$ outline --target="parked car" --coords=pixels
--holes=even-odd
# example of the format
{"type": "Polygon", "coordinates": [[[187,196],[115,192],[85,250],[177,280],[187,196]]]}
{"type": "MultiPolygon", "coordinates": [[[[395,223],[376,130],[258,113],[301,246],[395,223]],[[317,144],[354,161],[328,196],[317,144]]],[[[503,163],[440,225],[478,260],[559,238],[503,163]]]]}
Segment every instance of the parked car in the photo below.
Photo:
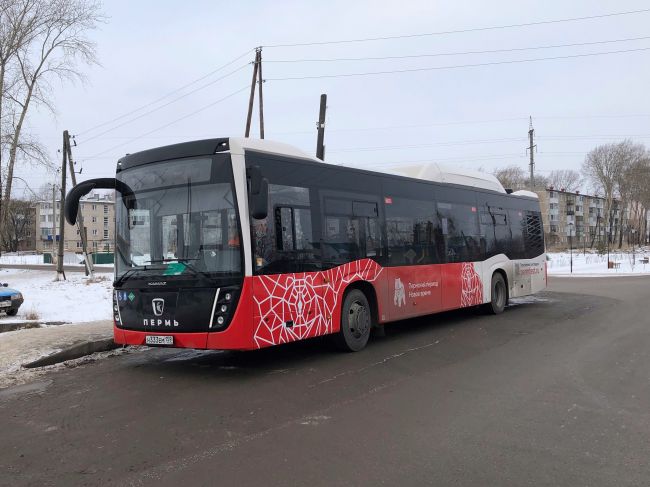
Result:
{"type": "Polygon", "coordinates": [[[19,307],[23,304],[24,300],[22,294],[17,290],[8,287],[8,283],[4,283],[0,285],[0,311],[4,311],[8,316],[14,316],[17,314],[19,307]]]}

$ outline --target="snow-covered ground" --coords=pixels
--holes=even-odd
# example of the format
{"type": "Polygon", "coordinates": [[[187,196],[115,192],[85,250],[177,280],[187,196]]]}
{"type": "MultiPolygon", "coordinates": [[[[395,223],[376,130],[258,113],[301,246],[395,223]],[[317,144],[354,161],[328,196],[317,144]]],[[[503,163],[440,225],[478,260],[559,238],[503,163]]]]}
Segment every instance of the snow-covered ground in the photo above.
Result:
{"type": "Polygon", "coordinates": [[[593,253],[574,250],[572,257],[570,252],[551,252],[547,253],[548,259],[547,263],[549,275],[562,275],[571,273],[571,258],[573,261],[573,275],[608,276],[639,274],[650,274],[650,264],[642,264],[642,258],[650,258],[650,248],[642,248],[635,251],[625,252],[617,251],[609,253],[609,260],[617,264],[617,267],[608,269],[608,261],[607,254],[601,255],[593,253]]]}
{"type": "MultiPolygon", "coordinates": [[[[38,254],[31,252],[14,252],[10,253],[3,253],[0,257],[0,264],[13,265],[39,265],[45,263],[43,254],[38,254]]],[[[83,266],[83,255],[70,252],[65,252],[63,261],[65,265],[76,265],[83,266]]],[[[112,267],[112,264],[96,264],[97,268],[106,267],[112,267]]]]}
{"type": "Polygon", "coordinates": [[[81,273],[66,273],[66,281],[55,281],[56,275],[54,271],[0,269],[0,281],[21,292],[25,300],[16,317],[7,317],[0,314],[0,320],[26,320],[28,315],[34,313],[39,321],[61,321],[69,323],[84,322],[112,319],[112,273],[96,273],[94,281],[86,277],[81,273]]]}

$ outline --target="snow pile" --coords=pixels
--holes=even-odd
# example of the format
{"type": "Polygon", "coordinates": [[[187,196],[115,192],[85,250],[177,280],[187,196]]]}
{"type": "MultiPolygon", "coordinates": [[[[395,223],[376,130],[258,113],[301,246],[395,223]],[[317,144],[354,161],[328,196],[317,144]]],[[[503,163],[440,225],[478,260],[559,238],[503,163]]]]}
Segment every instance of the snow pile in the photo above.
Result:
{"type": "Polygon", "coordinates": [[[650,274],[650,263],[646,264],[643,263],[644,257],[650,261],[650,249],[646,248],[641,248],[633,252],[631,251],[627,252],[617,251],[609,253],[609,261],[614,262],[616,267],[608,269],[608,259],[607,254],[601,255],[594,253],[583,253],[583,251],[574,250],[572,257],[570,252],[551,252],[547,253],[548,258],[547,265],[549,275],[567,274],[571,274],[571,258],[573,261],[573,274],[582,275],[619,275],[642,274],[650,274]]]}
{"type": "Polygon", "coordinates": [[[25,300],[16,317],[6,317],[0,314],[0,320],[9,320],[14,321],[27,320],[29,314],[36,314],[39,321],[61,321],[69,323],[73,323],[112,319],[112,273],[95,273],[95,280],[85,277],[83,273],[66,273],[66,281],[55,281],[56,275],[54,271],[31,270],[17,270],[1,269],[0,274],[0,281],[21,292],[25,300]]]}

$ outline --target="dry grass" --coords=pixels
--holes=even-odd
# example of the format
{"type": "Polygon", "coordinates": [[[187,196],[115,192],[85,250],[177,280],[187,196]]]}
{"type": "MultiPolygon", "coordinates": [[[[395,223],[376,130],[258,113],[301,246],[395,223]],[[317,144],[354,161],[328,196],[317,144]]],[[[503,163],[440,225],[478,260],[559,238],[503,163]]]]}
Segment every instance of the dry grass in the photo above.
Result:
{"type": "Polygon", "coordinates": [[[87,285],[93,284],[101,282],[107,281],[110,279],[109,278],[103,275],[96,275],[92,278],[89,278],[85,279],[84,284],[87,285]]]}
{"type": "Polygon", "coordinates": [[[38,320],[40,319],[40,315],[34,310],[32,309],[28,311],[27,311],[25,315],[25,319],[30,320],[38,320]]]}

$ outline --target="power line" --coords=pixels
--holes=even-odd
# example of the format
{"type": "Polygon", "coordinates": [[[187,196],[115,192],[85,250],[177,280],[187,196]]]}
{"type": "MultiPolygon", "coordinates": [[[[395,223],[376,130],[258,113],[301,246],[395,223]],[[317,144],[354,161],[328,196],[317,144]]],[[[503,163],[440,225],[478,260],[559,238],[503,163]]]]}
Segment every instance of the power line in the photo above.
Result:
{"type": "Polygon", "coordinates": [[[206,110],[240,93],[249,88],[249,86],[247,85],[205,106],[186,115],[176,119],[170,122],[145,133],[132,138],[124,142],[111,147],[103,151],[90,156],[86,158],[81,156],[81,159],[90,159],[97,158],[113,150],[128,144],[133,141],[149,135],[172,125],[206,110]]]}
{"type": "Polygon", "coordinates": [[[560,44],[528,47],[499,49],[489,50],[468,51],[437,53],[430,53],[410,55],[388,56],[366,57],[328,58],[296,59],[274,60],[264,60],[268,63],[292,63],[315,62],[365,61],[372,60],[384,60],[403,59],[466,55],[487,54],[547,49],[596,45],[645,40],[650,39],[650,36],[638,37],[622,39],[597,41],[576,43],[560,44]]]}
{"type": "Polygon", "coordinates": [[[178,97],[173,99],[166,103],[119,124],[82,141],[83,143],[87,143],[115,130],[151,114],[168,106],[182,99],[208,87],[238,72],[247,67],[250,64],[248,63],[208,83],[201,86],[178,97]]]}
{"type": "Polygon", "coordinates": [[[527,140],[524,138],[519,137],[515,138],[485,139],[466,140],[458,141],[443,142],[428,144],[401,145],[383,146],[359,147],[344,148],[331,150],[328,152],[354,152],[377,151],[426,148],[446,146],[463,145],[469,145],[487,143],[518,142],[527,140]]]}
{"type": "MultiPolygon", "coordinates": [[[[442,126],[467,125],[491,123],[516,122],[527,121],[529,117],[516,117],[496,119],[470,120],[445,121],[423,124],[407,124],[386,126],[364,127],[353,128],[349,127],[338,128],[330,128],[328,132],[360,132],[371,131],[369,132],[388,130],[407,129],[426,128],[442,126]]],[[[594,119],[603,118],[607,119],[612,118],[650,118],[650,114],[611,114],[609,115],[594,115],[536,116],[536,119],[543,119],[547,120],[560,119],[594,119]]],[[[313,130],[305,131],[286,131],[274,132],[275,135],[308,134],[313,134],[313,130]]]]}
{"type": "Polygon", "coordinates": [[[630,11],[618,12],[596,15],[531,22],[493,26],[489,26],[454,30],[415,34],[411,34],[362,38],[297,43],[268,45],[264,46],[265,48],[293,47],[353,43],[412,38],[444,35],[505,29],[570,22],[599,19],[604,18],[637,14],[650,12],[650,9],[641,9],[630,11]]]}
{"type": "Polygon", "coordinates": [[[230,61],[218,67],[212,71],[184,85],[169,92],[153,101],[132,110],[112,119],[89,128],[75,135],[81,136],[96,129],[112,123],[153,105],[167,98],[172,95],[181,91],[209,77],[233,64],[251,53],[255,49],[249,49],[230,61]]]}
{"type": "Polygon", "coordinates": [[[500,61],[481,63],[430,67],[377,71],[350,73],[343,73],[327,75],[318,75],[296,76],[280,78],[266,78],[266,81],[281,81],[336,78],[355,77],[379,75],[430,71],[477,67],[534,62],[541,61],[567,59],[626,53],[650,50],[650,47],[641,48],[581,54],[517,60],[500,61]]]}

